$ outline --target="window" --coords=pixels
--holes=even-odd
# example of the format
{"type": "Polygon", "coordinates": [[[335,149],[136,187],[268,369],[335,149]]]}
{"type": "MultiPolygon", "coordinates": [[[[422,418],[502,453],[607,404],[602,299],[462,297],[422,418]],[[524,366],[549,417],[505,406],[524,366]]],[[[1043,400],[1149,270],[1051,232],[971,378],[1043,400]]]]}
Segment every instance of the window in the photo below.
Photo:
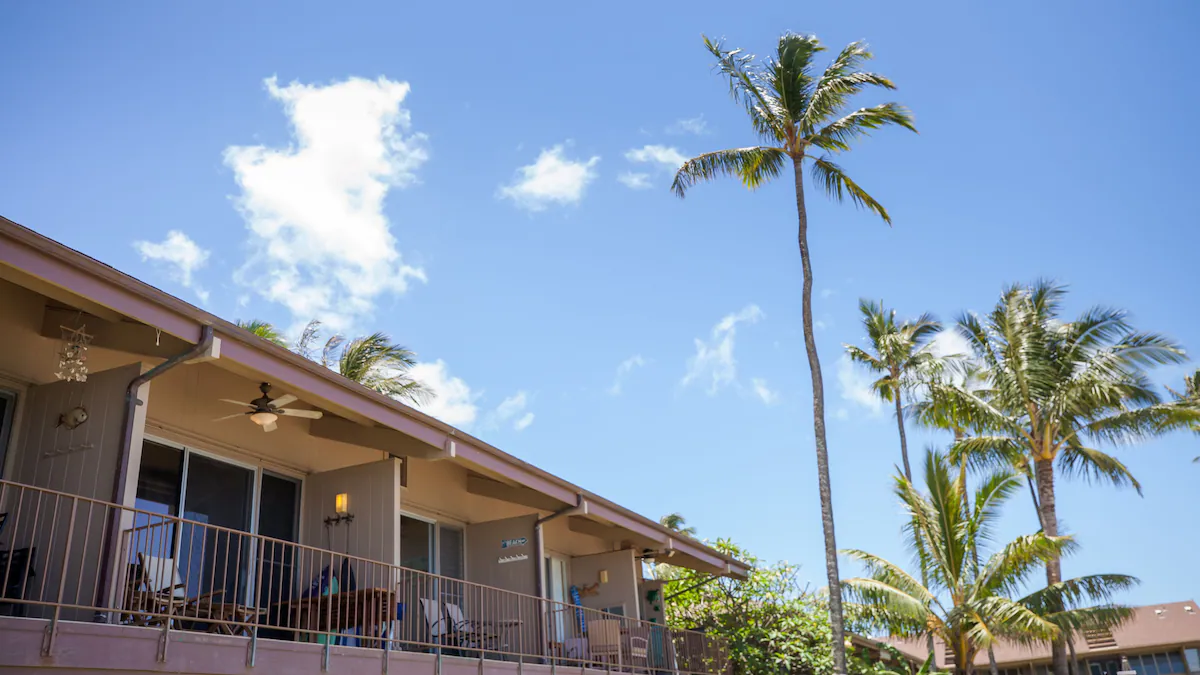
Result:
{"type": "Polygon", "coordinates": [[[458,528],[402,514],[400,522],[401,556],[401,566],[410,569],[438,574],[456,579],[463,579],[465,575],[464,550],[464,532],[458,528]]]}
{"type": "Polygon", "coordinates": [[[1131,667],[1140,675],[1176,675],[1186,673],[1184,658],[1177,652],[1163,652],[1159,653],[1127,657],[1131,667]]]}
{"type": "Polygon", "coordinates": [[[1200,672],[1200,652],[1195,648],[1189,648],[1185,650],[1185,655],[1188,672],[1200,672]]]}

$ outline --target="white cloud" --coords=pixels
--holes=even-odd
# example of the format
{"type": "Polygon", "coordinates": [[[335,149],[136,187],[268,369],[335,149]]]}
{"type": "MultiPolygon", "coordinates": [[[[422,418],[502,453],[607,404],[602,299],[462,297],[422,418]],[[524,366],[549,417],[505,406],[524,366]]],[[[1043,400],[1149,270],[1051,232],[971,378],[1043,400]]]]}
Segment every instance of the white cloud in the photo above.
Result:
{"type": "Polygon", "coordinates": [[[674,147],[659,145],[646,145],[639,149],[631,149],[625,153],[625,157],[628,161],[638,163],[649,163],[657,166],[661,171],[673,173],[688,159],[681,151],[674,147]]]}
{"type": "Polygon", "coordinates": [[[631,357],[623,361],[618,365],[612,386],[608,389],[608,393],[614,396],[621,395],[623,384],[628,375],[633,369],[645,366],[647,362],[640,354],[631,357]]]}
{"type": "Polygon", "coordinates": [[[405,292],[411,280],[426,281],[422,269],[404,263],[383,208],[390,189],[415,183],[417,170],[428,158],[424,134],[410,133],[410,114],[402,105],[411,87],[405,82],[353,78],[323,86],[295,82],[281,87],[273,76],[264,82],[270,96],[282,105],[292,127],[293,141],[287,147],[230,146],[223,155],[241,189],[237,204],[247,225],[251,253],[238,276],[265,298],[286,305],[298,322],[317,317],[336,330],[350,329],[357,320],[370,315],[380,294],[405,292]]]}
{"type": "Polygon", "coordinates": [[[845,408],[840,407],[836,409],[836,410],[834,415],[836,419],[844,421],[849,419],[849,411],[845,408]]]}
{"type": "Polygon", "coordinates": [[[769,388],[766,382],[763,378],[752,378],[752,386],[755,394],[765,405],[771,405],[778,401],[779,397],[778,392],[769,388]]]}
{"type": "Polygon", "coordinates": [[[488,417],[486,426],[494,428],[511,422],[513,430],[522,431],[534,422],[534,413],[526,410],[528,403],[528,396],[525,391],[521,390],[515,394],[504,399],[488,417]]]}
{"type": "Polygon", "coordinates": [[[626,186],[632,189],[648,189],[652,187],[650,180],[650,175],[646,173],[628,172],[624,172],[617,175],[617,180],[626,186]]]}
{"type": "Polygon", "coordinates": [[[954,356],[971,357],[973,353],[969,342],[955,330],[948,327],[937,334],[930,344],[930,352],[934,355],[940,357],[954,356]]]}
{"type": "Polygon", "coordinates": [[[872,390],[871,385],[874,380],[866,370],[852,362],[844,353],[837,362],[837,379],[840,387],[842,399],[867,409],[871,414],[876,416],[882,414],[883,408],[883,402],[876,393],[872,390]]]}
{"type": "Polygon", "coordinates": [[[202,248],[184,233],[177,230],[170,230],[163,242],[136,241],[133,245],[144,261],[151,261],[166,268],[170,278],[195,292],[202,302],[207,302],[210,294],[196,283],[193,274],[205,265],[210,255],[209,251],[202,248]]]}
{"type": "Polygon", "coordinates": [[[820,291],[820,297],[823,299],[827,299],[835,295],[836,295],[837,291],[833,289],[829,288],[825,288],[820,291]]]}
{"type": "Polygon", "coordinates": [[[477,419],[478,407],[475,401],[478,397],[462,379],[450,375],[445,362],[440,359],[434,362],[426,362],[418,363],[410,369],[409,373],[413,379],[423,382],[437,394],[432,400],[414,407],[448,424],[463,427],[469,426],[477,419]]]}
{"type": "Polygon", "coordinates": [[[685,134],[704,135],[709,133],[706,120],[705,121],[703,114],[692,118],[684,118],[677,120],[666,128],[666,132],[670,134],[685,134]]]}
{"type": "Polygon", "coordinates": [[[512,184],[499,187],[498,196],[512,199],[517,206],[532,211],[541,211],[554,204],[563,205],[579,204],[584,195],[587,185],[596,178],[595,165],[600,161],[600,157],[594,156],[585,161],[572,160],[564,156],[565,145],[561,144],[543,150],[533,164],[520,167],[512,184]]]}
{"type": "Polygon", "coordinates": [[[829,327],[825,320],[821,319],[816,319],[818,320],[814,320],[814,327],[818,330],[825,330],[829,327]]]}
{"type": "Polygon", "coordinates": [[[733,352],[737,323],[755,323],[765,315],[757,305],[751,304],[736,313],[726,316],[712,328],[710,341],[695,339],[696,352],[687,362],[687,372],[681,382],[683,387],[699,380],[709,381],[707,392],[713,396],[722,387],[734,382],[736,378],[736,362],[733,352]]]}

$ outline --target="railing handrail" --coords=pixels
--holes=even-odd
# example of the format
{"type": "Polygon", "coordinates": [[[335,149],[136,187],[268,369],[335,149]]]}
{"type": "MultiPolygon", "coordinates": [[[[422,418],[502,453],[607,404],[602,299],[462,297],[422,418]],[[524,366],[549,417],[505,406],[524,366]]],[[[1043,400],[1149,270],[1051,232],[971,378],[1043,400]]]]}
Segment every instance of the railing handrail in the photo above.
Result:
{"type": "MultiPolygon", "coordinates": [[[[0,478],[0,498],[6,493],[6,486],[29,491],[90,504],[114,510],[119,513],[142,514],[158,521],[120,530],[125,540],[133,533],[171,525],[187,525],[204,530],[218,532],[230,537],[247,538],[257,544],[270,544],[322,555],[326,555],[392,570],[393,574],[416,576],[428,582],[453,585],[509,596],[519,602],[524,601],[551,607],[553,612],[582,610],[595,619],[618,620],[625,624],[639,625],[648,629],[662,629],[693,636],[700,639],[725,643],[724,639],[701,631],[670,626],[622,615],[502,588],[405,567],[399,565],[295,542],[176,516],[118,504],[104,500],[0,478]]],[[[84,608],[84,605],[64,605],[74,608],[84,608]]],[[[409,583],[407,579],[396,584],[409,583]]]]}

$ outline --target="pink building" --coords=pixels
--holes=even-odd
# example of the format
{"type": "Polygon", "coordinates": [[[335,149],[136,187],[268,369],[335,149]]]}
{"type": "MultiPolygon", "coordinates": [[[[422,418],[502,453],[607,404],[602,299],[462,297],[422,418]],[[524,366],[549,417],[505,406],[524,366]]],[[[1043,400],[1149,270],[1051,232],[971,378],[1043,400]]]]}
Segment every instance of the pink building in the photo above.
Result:
{"type": "Polygon", "coordinates": [[[660,583],[642,578],[642,561],[653,558],[718,575],[745,577],[747,566],[404,405],[6,219],[0,218],[0,639],[0,669],[6,672],[347,673],[540,673],[634,670],[711,675],[726,670],[724,644],[702,633],[665,627],[660,583]],[[76,378],[78,336],[86,336],[86,380],[76,378]]]}

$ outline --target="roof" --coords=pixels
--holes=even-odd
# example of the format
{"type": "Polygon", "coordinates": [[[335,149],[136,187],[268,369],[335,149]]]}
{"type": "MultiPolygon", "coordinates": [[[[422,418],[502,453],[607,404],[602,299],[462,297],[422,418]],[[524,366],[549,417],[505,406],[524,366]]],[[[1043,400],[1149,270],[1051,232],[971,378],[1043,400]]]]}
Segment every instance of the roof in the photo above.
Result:
{"type": "Polygon", "coordinates": [[[6,265],[190,343],[199,342],[203,326],[211,326],[221,341],[221,360],[231,360],[313,396],[313,402],[356,413],[376,423],[404,433],[454,457],[543,494],[567,506],[577,504],[579,494],[587,500],[589,514],[680,554],[700,567],[725,575],[745,577],[750,569],[747,564],[667,528],[658,523],[521,460],[469,434],[391,398],[371,390],[305,358],[251,334],[240,327],[0,215],[0,266],[6,265]]]}
{"type": "MultiPolygon", "coordinates": [[[[1074,641],[1077,656],[1081,659],[1096,656],[1159,651],[1186,646],[1200,646],[1200,607],[1192,600],[1135,607],[1133,619],[1111,632],[1111,640],[1108,635],[1096,636],[1077,635],[1074,641]]],[[[993,649],[998,665],[1002,668],[1017,664],[1025,665],[1034,662],[1047,662],[1051,660],[1050,644],[1028,646],[1002,641],[993,649]]],[[[928,654],[925,639],[889,638],[884,641],[914,660],[923,661],[928,654]]],[[[947,668],[944,645],[939,640],[935,640],[936,660],[938,668],[947,668]]],[[[983,652],[976,656],[975,666],[987,666],[987,653],[983,652]]]]}

